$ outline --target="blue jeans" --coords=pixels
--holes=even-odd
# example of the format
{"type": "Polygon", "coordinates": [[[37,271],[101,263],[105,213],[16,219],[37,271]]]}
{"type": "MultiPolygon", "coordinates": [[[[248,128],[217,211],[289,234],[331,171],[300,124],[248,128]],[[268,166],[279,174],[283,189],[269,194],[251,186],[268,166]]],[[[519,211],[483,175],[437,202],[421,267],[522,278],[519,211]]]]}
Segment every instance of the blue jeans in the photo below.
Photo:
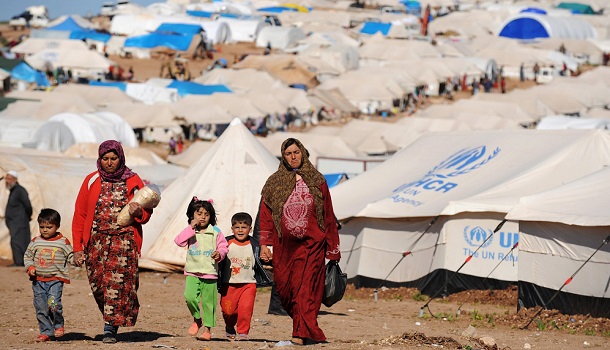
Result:
{"type": "Polygon", "coordinates": [[[33,281],[32,286],[34,297],[34,306],[36,311],[36,315],[39,325],[40,333],[50,337],[54,336],[54,330],[63,327],[64,325],[63,309],[61,301],[64,283],[60,281],[50,281],[46,282],[40,281],[33,281]]]}

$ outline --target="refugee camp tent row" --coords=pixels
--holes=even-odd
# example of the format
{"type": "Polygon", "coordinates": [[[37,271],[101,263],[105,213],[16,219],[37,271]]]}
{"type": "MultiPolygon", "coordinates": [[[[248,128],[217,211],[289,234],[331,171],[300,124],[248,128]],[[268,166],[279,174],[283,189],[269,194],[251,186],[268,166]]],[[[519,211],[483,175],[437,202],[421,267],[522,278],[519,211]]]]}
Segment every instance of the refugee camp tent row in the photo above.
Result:
{"type": "Polygon", "coordinates": [[[508,214],[505,218],[519,222],[519,268],[518,279],[520,307],[531,307],[544,304],[548,309],[557,309],[569,314],[589,314],[593,317],[610,317],[610,292],[608,288],[610,281],[610,244],[610,217],[607,211],[609,205],[610,191],[608,181],[610,174],[610,166],[606,163],[604,168],[589,175],[541,193],[521,198],[519,202],[508,214]],[[551,300],[561,290],[558,295],[551,300]]]}
{"type": "Polygon", "coordinates": [[[518,202],[521,197],[541,192],[598,171],[610,162],[609,134],[599,131],[576,131],[499,130],[495,131],[433,133],[424,135],[378,166],[331,189],[336,215],[343,224],[340,234],[342,245],[342,267],[358,286],[377,286],[381,283],[414,286],[427,293],[433,293],[440,289],[448,293],[471,288],[485,288],[503,286],[518,279],[519,260],[517,250],[509,253],[519,238],[519,223],[511,220],[498,227],[506,215],[518,202]],[[471,254],[473,259],[456,276],[455,271],[471,254]],[[391,268],[400,261],[404,252],[411,252],[392,273],[391,268]],[[507,259],[494,270],[503,259],[507,259]]]}

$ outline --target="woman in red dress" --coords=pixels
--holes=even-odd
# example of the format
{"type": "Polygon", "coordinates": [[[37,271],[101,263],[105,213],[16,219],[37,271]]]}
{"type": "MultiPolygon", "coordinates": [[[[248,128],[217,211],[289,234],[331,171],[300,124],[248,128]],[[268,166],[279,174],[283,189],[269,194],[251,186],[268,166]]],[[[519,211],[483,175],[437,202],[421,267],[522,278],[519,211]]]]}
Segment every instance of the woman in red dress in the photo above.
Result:
{"type": "Polygon", "coordinates": [[[324,291],[325,271],[325,259],[338,261],[340,257],[338,229],[328,186],[322,174],[316,170],[308,158],[308,152],[298,139],[290,138],[282,143],[282,161],[277,171],[269,177],[262,190],[262,204],[260,210],[260,229],[261,259],[273,262],[275,283],[283,306],[293,320],[292,342],[296,344],[305,344],[313,342],[324,342],[326,337],[318,325],[317,318],[321,305],[324,291]],[[272,246],[273,252],[268,247],[272,246]]]}

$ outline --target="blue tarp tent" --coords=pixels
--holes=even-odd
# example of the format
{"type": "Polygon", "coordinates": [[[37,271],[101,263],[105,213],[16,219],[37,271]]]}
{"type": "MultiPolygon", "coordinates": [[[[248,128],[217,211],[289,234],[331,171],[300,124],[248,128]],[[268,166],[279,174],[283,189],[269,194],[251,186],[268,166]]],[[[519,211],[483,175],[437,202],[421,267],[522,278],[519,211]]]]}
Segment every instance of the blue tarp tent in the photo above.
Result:
{"type": "Polygon", "coordinates": [[[127,38],[124,44],[125,47],[152,48],[163,46],[172,49],[182,51],[187,51],[193,39],[194,34],[189,34],[185,35],[181,34],[170,34],[153,32],[149,34],[127,38]]]}
{"type": "Polygon", "coordinates": [[[409,0],[402,0],[398,2],[406,7],[406,11],[407,13],[419,16],[421,15],[421,5],[419,1],[409,0]]]}
{"type": "Polygon", "coordinates": [[[557,8],[566,9],[570,10],[572,13],[577,14],[589,14],[587,15],[595,14],[595,12],[591,6],[590,5],[573,2],[563,2],[558,5],[557,4],[557,8]]]}
{"type": "Polygon", "coordinates": [[[98,32],[92,29],[88,28],[81,27],[70,15],[64,21],[54,26],[46,28],[48,30],[62,31],[66,31],[70,32],[70,39],[80,40],[85,39],[89,39],[103,42],[107,42],[111,38],[111,34],[98,32]]]}
{"type": "Polygon", "coordinates": [[[533,13],[545,15],[548,13],[543,9],[538,8],[534,7],[528,7],[521,10],[520,13],[533,13]]]}
{"type": "Polygon", "coordinates": [[[593,27],[587,22],[575,16],[557,17],[532,13],[520,13],[515,16],[507,20],[500,30],[498,35],[503,37],[526,40],[540,38],[554,38],[577,39],[581,40],[595,37],[596,33],[593,27]]]}
{"type": "Polygon", "coordinates": [[[204,85],[188,81],[181,81],[173,80],[170,84],[165,87],[170,88],[175,88],[180,96],[184,96],[190,94],[210,95],[217,92],[232,93],[232,91],[225,85],[220,84],[218,85],[204,85]]]}
{"type": "Polygon", "coordinates": [[[118,88],[124,92],[126,91],[126,89],[127,83],[123,82],[107,82],[93,81],[89,81],[89,85],[95,86],[108,87],[114,87],[118,88]]]}
{"type": "Polygon", "coordinates": [[[286,11],[294,12],[298,12],[298,9],[294,8],[287,7],[281,6],[273,6],[271,7],[266,7],[257,9],[257,11],[262,12],[280,13],[286,11]]]}
{"type": "Polygon", "coordinates": [[[342,182],[343,179],[347,179],[348,178],[346,174],[344,173],[334,173],[332,174],[324,174],[324,177],[326,181],[329,188],[331,188],[337,185],[342,182]]]}
{"type": "Polygon", "coordinates": [[[39,86],[51,86],[45,74],[42,72],[36,70],[24,62],[22,62],[14,67],[11,72],[11,77],[18,80],[22,80],[26,81],[30,83],[35,82],[39,86]]]}
{"type": "Polygon", "coordinates": [[[164,33],[169,34],[173,33],[184,34],[196,34],[202,31],[204,29],[199,25],[195,24],[175,23],[163,23],[154,31],[157,33],[164,33]]]}
{"type": "Polygon", "coordinates": [[[392,25],[391,23],[373,22],[365,22],[364,25],[360,31],[360,33],[367,34],[376,34],[377,32],[381,32],[384,36],[387,35],[392,25]]]}

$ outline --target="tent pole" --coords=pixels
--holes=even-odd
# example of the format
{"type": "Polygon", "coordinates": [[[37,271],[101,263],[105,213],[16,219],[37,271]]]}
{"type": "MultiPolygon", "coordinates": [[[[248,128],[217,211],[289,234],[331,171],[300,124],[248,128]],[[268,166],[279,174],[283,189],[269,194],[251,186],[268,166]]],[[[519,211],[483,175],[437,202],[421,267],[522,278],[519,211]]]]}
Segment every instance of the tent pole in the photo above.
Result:
{"type": "Polygon", "coordinates": [[[543,309],[546,309],[546,306],[551,303],[553,299],[557,296],[564,287],[572,281],[574,277],[590,260],[602,247],[610,241],[610,235],[603,240],[601,244],[589,257],[562,285],[546,303],[543,303],[542,307],[536,313],[530,320],[527,324],[519,328],[523,330],[527,329],[534,319],[541,313],[543,309]]]}
{"type": "MultiPolygon", "coordinates": [[[[509,255],[512,255],[513,250],[517,248],[518,246],[518,242],[516,242],[505,257],[501,260],[483,280],[482,283],[487,280],[490,276],[509,255]]],[[[461,313],[461,308],[470,298],[473,294],[472,293],[469,297],[460,304],[457,310],[458,317],[461,313]]]]}
{"type": "MultiPolygon", "coordinates": [[[[476,254],[481,247],[503,226],[507,219],[503,219],[494,230],[492,234],[487,237],[475,251],[470,254],[462,264],[451,276],[448,280],[446,284],[448,285],[463,267],[470,261],[474,254],[476,254]]],[[[427,308],[431,315],[434,316],[429,307],[429,303],[437,297],[440,292],[443,288],[439,288],[433,295],[420,309],[419,313],[419,317],[423,317],[423,313],[425,308],[427,308]]]]}

